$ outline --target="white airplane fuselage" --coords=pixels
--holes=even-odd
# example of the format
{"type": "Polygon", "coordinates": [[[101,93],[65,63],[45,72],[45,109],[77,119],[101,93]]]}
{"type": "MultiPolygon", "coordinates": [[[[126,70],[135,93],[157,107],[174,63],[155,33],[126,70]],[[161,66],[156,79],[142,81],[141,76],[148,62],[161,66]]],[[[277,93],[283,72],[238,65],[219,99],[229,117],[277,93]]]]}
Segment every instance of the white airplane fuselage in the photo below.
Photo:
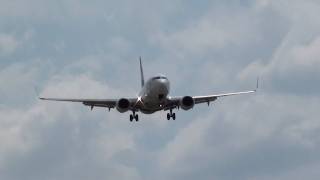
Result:
{"type": "Polygon", "coordinates": [[[143,87],[139,94],[139,96],[141,99],[142,109],[141,107],[140,111],[145,114],[150,114],[160,110],[163,110],[165,104],[168,98],[168,95],[170,91],[170,83],[168,79],[163,75],[159,75],[149,79],[143,87]]]}

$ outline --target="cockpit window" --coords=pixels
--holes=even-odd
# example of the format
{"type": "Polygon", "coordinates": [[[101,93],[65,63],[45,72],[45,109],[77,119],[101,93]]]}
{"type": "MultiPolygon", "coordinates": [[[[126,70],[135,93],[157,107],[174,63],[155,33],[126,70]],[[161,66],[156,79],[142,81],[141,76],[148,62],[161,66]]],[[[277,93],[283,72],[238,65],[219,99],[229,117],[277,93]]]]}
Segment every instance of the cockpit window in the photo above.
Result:
{"type": "Polygon", "coordinates": [[[152,80],[163,79],[168,79],[166,77],[162,76],[156,76],[158,77],[153,77],[152,80]]]}

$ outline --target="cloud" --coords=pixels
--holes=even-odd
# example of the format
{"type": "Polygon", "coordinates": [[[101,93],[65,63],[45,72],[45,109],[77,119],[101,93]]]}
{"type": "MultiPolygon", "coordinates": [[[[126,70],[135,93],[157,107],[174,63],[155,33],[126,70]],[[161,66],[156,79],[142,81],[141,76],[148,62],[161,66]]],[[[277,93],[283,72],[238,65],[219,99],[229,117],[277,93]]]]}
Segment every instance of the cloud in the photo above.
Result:
{"type": "Polygon", "coordinates": [[[243,179],[259,179],[264,176],[269,176],[276,177],[288,173],[304,164],[311,165],[319,160],[314,158],[319,147],[318,144],[319,139],[316,135],[320,125],[316,117],[318,100],[308,99],[302,99],[298,97],[290,97],[263,95],[250,98],[245,102],[226,100],[213,106],[216,110],[213,115],[200,116],[178,132],[173,140],[171,140],[160,154],[159,159],[160,167],[168,173],[163,173],[164,178],[173,179],[193,179],[202,173],[202,179],[210,179],[214,177],[218,179],[232,179],[236,177],[243,179]],[[300,109],[300,103],[306,106],[307,111],[300,109]],[[236,118],[240,113],[243,117],[239,122],[236,118]],[[303,152],[309,155],[296,156],[303,152]],[[293,109],[297,111],[288,113],[288,111],[293,109]],[[266,112],[278,112],[274,113],[265,114],[266,112]]]}
{"type": "Polygon", "coordinates": [[[0,32],[0,56],[8,55],[14,53],[14,52],[18,47],[19,46],[19,42],[14,36],[6,34],[1,34],[0,32]]]}
{"type": "MultiPolygon", "coordinates": [[[[93,117],[87,116],[88,109],[82,112],[83,106],[80,108],[75,108],[67,104],[53,104],[39,101],[29,108],[18,110],[12,110],[4,108],[0,110],[1,120],[1,131],[0,138],[1,144],[0,163],[1,177],[7,179],[32,179],[36,178],[47,179],[58,177],[62,179],[93,177],[101,178],[107,176],[139,179],[139,175],[133,167],[118,163],[112,158],[122,151],[135,151],[134,135],[125,129],[117,131],[111,129],[119,128],[128,123],[125,121],[114,121],[116,114],[109,116],[109,122],[105,124],[103,121],[94,121],[104,119],[105,110],[92,113],[93,117]],[[87,169],[82,174],[78,171],[81,169],[87,169]],[[33,166],[27,165],[32,161],[33,166]],[[99,170],[104,166],[103,170],[99,170]]],[[[73,95],[79,97],[83,95],[92,95],[99,96],[107,93],[111,96],[115,96],[121,92],[115,91],[95,81],[86,75],[77,77],[67,77],[62,81],[56,82],[46,88],[42,94],[50,94],[58,96],[63,88],[65,95],[73,95]]]]}
{"type": "MultiPolygon", "coordinates": [[[[222,15],[217,16],[217,14],[213,13],[209,13],[199,20],[195,22],[191,21],[187,26],[180,30],[172,33],[159,33],[157,40],[162,43],[163,48],[166,48],[175,52],[179,52],[181,54],[193,54],[200,55],[209,51],[214,50],[221,49],[231,44],[235,44],[248,37],[244,36],[240,36],[240,34],[250,34],[248,29],[244,28],[247,26],[239,26],[235,23],[231,23],[230,19],[233,15],[225,17],[222,15]]],[[[237,17],[241,19],[246,17],[237,17]]]]}
{"type": "Polygon", "coordinates": [[[320,48],[320,37],[317,37],[314,41],[304,47],[298,47],[293,50],[293,63],[297,65],[295,66],[301,66],[302,68],[306,68],[319,67],[320,60],[316,57],[319,57],[319,51],[318,51],[320,48]]]}
{"type": "Polygon", "coordinates": [[[82,113],[65,107],[60,110],[55,110],[52,108],[43,108],[45,106],[39,104],[29,111],[13,112],[1,113],[2,117],[11,122],[11,126],[5,126],[2,120],[1,127],[1,163],[0,167],[1,171],[1,178],[10,179],[32,179],[36,178],[47,179],[58,177],[62,179],[94,177],[101,178],[106,176],[111,177],[131,177],[133,178],[138,176],[136,170],[132,167],[120,164],[116,161],[112,160],[113,156],[122,151],[131,151],[133,142],[130,135],[123,133],[111,133],[108,135],[104,133],[103,137],[99,135],[102,131],[101,126],[105,126],[98,122],[88,122],[89,116],[81,120],[80,116],[82,113]],[[16,119],[9,117],[15,115],[16,119]],[[37,111],[36,108],[41,108],[37,111]],[[32,166],[29,165],[32,161],[32,166]]]}
{"type": "MultiPolygon", "coordinates": [[[[95,177],[99,179],[106,177],[111,177],[125,179],[140,179],[143,174],[133,163],[127,160],[138,161],[136,159],[139,155],[140,148],[136,139],[140,136],[144,128],[163,128],[166,121],[155,121],[158,117],[151,117],[141,126],[135,126],[129,122],[127,114],[122,114],[112,111],[109,113],[106,109],[100,108],[96,108],[92,112],[81,104],[58,103],[38,101],[34,102],[28,106],[23,106],[19,108],[6,100],[0,110],[1,121],[0,122],[1,131],[0,136],[1,146],[0,157],[1,161],[0,166],[0,177],[6,179],[21,179],[22,177],[26,179],[49,179],[53,178],[68,179],[72,178],[83,179],[95,177]],[[128,158],[123,159],[124,156],[128,158]]],[[[108,98],[123,97],[132,93],[130,89],[123,90],[115,89],[102,82],[95,80],[93,76],[89,74],[80,72],[73,75],[67,75],[63,73],[56,74],[49,78],[44,88],[41,93],[42,96],[88,98],[108,98]]],[[[39,72],[31,69],[32,65],[17,64],[4,69],[1,73],[16,77],[27,84],[33,81],[34,76],[38,76],[39,72]],[[15,73],[30,74],[32,76],[21,76],[26,79],[19,78],[15,73]]],[[[81,61],[64,68],[69,72],[74,71],[74,69],[83,68],[87,61],[81,61]]],[[[25,88],[26,84],[21,84],[15,80],[15,86],[19,89],[25,88]]],[[[154,133],[159,131],[148,132],[144,129],[143,134],[154,133]]],[[[1,84],[8,84],[5,77],[1,84]]],[[[26,91],[25,95],[31,96],[32,93],[26,91]]],[[[99,67],[91,66],[93,70],[99,67]]],[[[47,67],[47,63],[41,67],[47,67]]],[[[144,150],[142,147],[141,151],[142,155],[144,150]]],[[[10,86],[9,89],[15,89],[10,86]]],[[[20,103],[23,96],[21,95],[20,103]]]]}
{"type": "Polygon", "coordinates": [[[256,74],[262,75],[264,79],[268,85],[266,88],[277,92],[290,93],[296,93],[305,95],[316,94],[319,90],[319,86],[313,82],[318,81],[319,73],[319,64],[320,62],[317,57],[319,56],[318,50],[319,48],[319,37],[312,39],[312,42],[305,44],[298,44],[294,46],[284,48],[280,47],[274,56],[269,63],[265,63],[261,61],[257,61],[252,63],[245,68],[239,75],[240,79],[245,79],[256,74]],[[296,84],[300,84],[300,86],[296,86],[296,84]]]}
{"type": "Polygon", "coordinates": [[[319,98],[318,94],[319,50],[319,24],[314,17],[319,15],[319,4],[316,0],[298,1],[279,0],[237,1],[202,1],[197,3],[177,1],[148,2],[144,1],[124,1],[114,2],[97,0],[92,2],[76,1],[51,2],[34,0],[26,2],[3,0],[0,9],[1,18],[0,53],[0,113],[0,179],[151,179],[289,179],[298,179],[303,176],[313,180],[317,177],[319,142],[319,98]],[[254,88],[255,77],[261,75],[261,88],[257,95],[225,98],[220,99],[208,108],[204,105],[199,105],[189,112],[179,111],[177,121],[165,121],[165,111],[152,115],[140,115],[141,123],[129,123],[128,113],[122,114],[97,107],[92,111],[81,104],[37,101],[33,89],[34,84],[41,90],[41,96],[80,98],[108,98],[128,96],[135,96],[140,87],[138,63],[137,58],[142,54],[147,77],[159,72],[167,74],[172,83],[172,95],[197,95],[254,88]]]}
{"type": "Polygon", "coordinates": [[[239,79],[244,79],[258,74],[263,76],[266,89],[279,93],[289,93],[305,95],[316,94],[319,90],[319,86],[312,82],[318,81],[319,71],[319,61],[316,57],[319,44],[319,32],[320,24],[311,20],[318,13],[319,4],[314,1],[309,1],[302,3],[294,0],[290,6],[288,6],[287,1],[280,1],[278,2],[270,1],[269,6],[286,17],[290,23],[290,27],[280,43],[278,45],[272,53],[272,56],[265,58],[261,57],[257,57],[256,61],[252,62],[239,73],[239,79]],[[288,7],[291,11],[284,7],[284,6],[288,7]],[[293,14],[292,12],[293,11],[297,12],[293,14]]]}

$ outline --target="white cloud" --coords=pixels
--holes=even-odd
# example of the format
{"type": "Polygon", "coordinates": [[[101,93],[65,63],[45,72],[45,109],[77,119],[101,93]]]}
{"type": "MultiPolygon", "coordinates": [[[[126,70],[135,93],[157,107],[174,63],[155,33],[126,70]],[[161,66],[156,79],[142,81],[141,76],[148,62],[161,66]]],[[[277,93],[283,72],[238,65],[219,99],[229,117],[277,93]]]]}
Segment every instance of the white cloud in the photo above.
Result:
{"type": "Polygon", "coordinates": [[[269,59],[257,58],[256,61],[252,62],[243,70],[239,74],[239,79],[246,79],[253,76],[260,75],[263,77],[265,88],[273,91],[284,93],[297,93],[306,95],[313,94],[319,90],[319,86],[313,83],[313,82],[318,80],[319,74],[319,61],[317,57],[319,54],[319,35],[320,23],[313,20],[313,17],[320,15],[318,10],[320,6],[317,1],[307,1],[303,3],[299,1],[290,1],[290,6],[288,1],[282,0],[284,1],[270,1],[268,8],[271,8],[280,13],[290,21],[290,28],[278,46],[273,52],[269,59]],[[310,79],[314,79],[311,82],[310,79]]]}
{"type": "Polygon", "coordinates": [[[287,43],[279,47],[270,61],[266,63],[261,60],[254,62],[250,64],[239,74],[239,78],[243,80],[256,75],[259,75],[263,77],[263,81],[262,83],[267,85],[266,88],[271,89],[277,90],[279,92],[296,92],[303,93],[306,95],[311,92],[318,91],[319,88],[317,84],[313,84],[317,80],[319,76],[320,60],[318,59],[320,46],[319,45],[319,38],[315,37],[311,42],[306,44],[302,43],[295,44],[287,43]],[[285,88],[284,91],[282,86],[289,86],[290,89],[285,88]],[[300,87],[293,85],[295,84],[300,84],[300,87]],[[275,82],[284,83],[281,85],[275,82]]]}
{"type": "Polygon", "coordinates": [[[256,6],[259,10],[261,8],[266,8],[267,7],[271,4],[272,0],[257,0],[256,2],[256,6]]]}
{"type": "MultiPolygon", "coordinates": [[[[215,122],[210,119],[211,118],[207,118],[202,120],[198,119],[192,122],[186,127],[182,129],[178,132],[173,140],[169,142],[159,156],[160,168],[167,171],[174,170],[174,167],[181,166],[181,161],[190,158],[191,154],[201,158],[201,154],[197,154],[200,151],[207,151],[203,149],[201,150],[201,147],[205,146],[205,139],[208,134],[208,128],[215,122]]],[[[191,164],[189,170],[193,169],[191,164]]]]}
{"type": "MultiPolygon", "coordinates": [[[[55,158],[48,156],[41,158],[42,154],[48,153],[53,150],[51,148],[60,153],[52,162],[41,165],[45,174],[35,175],[33,171],[30,172],[28,177],[55,178],[56,176],[50,177],[51,172],[50,167],[63,165],[64,169],[54,168],[61,174],[60,179],[70,179],[67,170],[73,169],[78,174],[83,174],[83,178],[88,174],[101,173],[96,175],[97,177],[101,176],[118,177],[140,179],[137,171],[132,167],[115,162],[112,158],[122,151],[135,151],[134,133],[124,129],[122,131],[123,126],[129,124],[127,119],[122,121],[117,121],[114,113],[109,114],[108,122],[104,124],[106,110],[98,109],[92,113],[81,105],[64,103],[60,104],[39,101],[32,106],[19,110],[13,110],[4,108],[0,110],[1,120],[0,140],[1,144],[0,158],[1,160],[0,169],[1,173],[0,177],[8,179],[20,179],[23,174],[18,175],[12,170],[23,171],[24,163],[28,163],[28,158],[35,158],[32,163],[36,166],[46,159],[55,158]],[[106,171],[96,170],[77,169],[86,167],[94,164],[98,170],[101,163],[106,165],[106,171]],[[40,157],[33,157],[35,153],[40,157]],[[21,159],[14,159],[15,156],[21,159]]],[[[85,75],[73,77],[63,77],[52,78],[54,83],[50,83],[44,91],[43,94],[55,96],[66,96],[80,97],[84,96],[99,97],[105,96],[112,97],[121,96],[121,91],[112,89],[96,81],[85,75]]]]}
{"type": "Polygon", "coordinates": [[[170,50],[176,53],[187,54],[194,54],[202,56],[201,54],[208,53],[231,46],[241,46],[247,44],[246,42],[253,41],[259,37],[255,37],[257,34],[252,27],[256,20],[257,19],[252,19],[252,12],[248,12],[248,13],[240,11],[231,12],[231,14],[220,14],[214,11],[218,8],[214,7],[208,13],[201,17],[201,19],[196,21],[191,21],[187,26],[182,29],[172,33],[159,33],[156,37],[156,41],[162,42],[162,47],[166,49],[170,50]],[[247,21],[250,19],[252,21],[247,21]]]}
{"type": "Polygon", "coordinates": [[[316,68],[319,72],[320,64],[320,58],[319,60],[320,54],[320,37],[317,37],[309,44],[305,46],[302,46],[293,48],[292,53],[292,64],[293,64],[298,67],[303,68],[307,68],[311,69],[316,68]]]}
{"type": "Polygon", "coordinates": [[[14,36],[7,34],[0,33],[0,56],[7,55],[14,53],[15,51],[18,47],[20,43],[19,42],[14,36]]]}
{"type": "Polygon", "coordinates": [[[222,102],[214,105],[216,111],[212,112],[208,112],[205,116],[199,117],[193,121],[186,127],[180,130],[176,135],[159,154],[159,165],[165,172],[161,171],[164,177],[170,179],[194,178],[199,174],[206,174],[204,179],[209,179],[216,176],[220,179],[227,179],[231,170],[232,174],[243,179],[247,179],[253,176],[259,178],[272,173],[276,177],[282,174],[290,173],[301,166],[305,163],[310,163],[314,160],[308,157],[296,157],[295,151],[301,151],[307,153],[313,153],[320,148],[318,144],[320,139],[316,135],[320,125],[316,118],[318,113],[316,108],[319,104],[318,99],[306,99],[292,96],[288,96],[260,95],[247,99],[246,102],[240,101],[223,99],[222,102]],[[278,162],[284,162],[289,161],[283,166],[274,165],[269,164],[269,160],[280,155],[278,162]],[[274,170],[273,166],[280,169],[276,171],[260,171],[260,169],[270,168],[274,170]],[[299,104],[303,104],[305,108],[301,109],[299,104]],[[288,155],[280,156],[287,151],[288,155]],[[258,173],[250,171],[254,168],[258,173]]]}

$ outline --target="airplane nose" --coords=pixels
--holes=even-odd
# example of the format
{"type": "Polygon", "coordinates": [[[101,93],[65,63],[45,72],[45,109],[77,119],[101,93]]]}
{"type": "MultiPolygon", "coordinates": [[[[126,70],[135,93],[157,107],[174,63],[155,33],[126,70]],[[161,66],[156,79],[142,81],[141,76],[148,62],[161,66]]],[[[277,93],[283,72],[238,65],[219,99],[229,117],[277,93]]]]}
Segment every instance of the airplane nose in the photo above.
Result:
{"type": "Polygon", "coordinates": [[[157,90],[158,88],[161,92],[168,93],[169,91],[169,84],[168,80],[164,79],[159,79],[156,81],[157,83],[156,82],[157,86],[156,84],[157,90]]]}
{"type": "Polygon", "coordinates": [[[164,80],[160,79],[162,80],[157,80],[157,81],[154,92],[156,92],[156,94],[155,94],[160,101],[164,100],[164,98],[168,95],[169,91],[169,85],[167,80],[164,80]]]}
{"type": "Polygon", "coordinates": [[[169,84],[168,80],[161,80],[162,87],[161,87],[166,94],[169,92],[169,84]]]}

